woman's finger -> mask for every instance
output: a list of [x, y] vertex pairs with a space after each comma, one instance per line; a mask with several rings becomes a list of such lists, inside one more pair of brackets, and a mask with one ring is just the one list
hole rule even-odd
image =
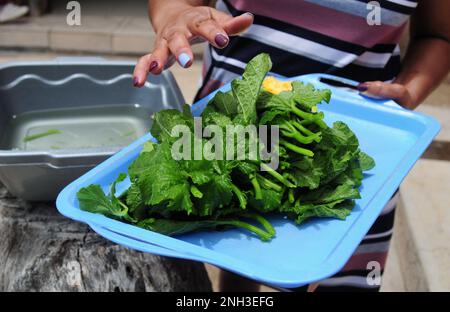
[[191, 33], [195, 35], [203, 38], [214, 46], [218, 48], [224, 48], [228, 44], [229, 40], [228, 36], [224, 29], [215, 21], [211, 19], [208, 19], [203, 21], [191, 21], [188, 26]]
[[176, 58], [178, 62], [182, 67], [186, 68], [190, 67], [193, 61], [193, 53], [190, 46], [189, 42], [185, 35], [181, 33], [176, 33], [169, 38], [168, 39], [168, 46], [170, 51]]
[[166, 40], [164, 39], [160, 39], [157, 44], [157, 48], [153, 51], [152, 56], [152, 57], [148, 71], [153, 74], [157, 75], [161, 73], [164, 69], [166, 64], [167, 64], [170, 54], [169, 48]]
[[147, 55], [142, 56], [138, 61], [134, 69], [133, 78], [133, 85], [136, 87], [142, 87], [147, 79], [149, 68], [151, 61], [151, 54], [147, 54]]
[[246, 30], [253, 22], [253, 15], [250, 13], [246, 13], [236, 17], [232, 17], [231, 15], [212, 9], [211, 8], [210, 13], [211, 18], [209, 19], [196, 20], [194, 19], [189, 22], [189, 29], [192, 34], [203, 38], [219, 49], [227, 46], [229, 42], [229, 36], [236, 35]]
[[254, 18], [253, 14], [249, 13], [245, 13], [243, 14], [235, 17], [227, 21], [223, 24], [223, 27], [227, 34], [230, 36], [238, 35], [246, 30], [252, 25]]
[[372, 82], [366, 82], [359, 85], [358, 88], [361, 93], [366, 96], [378, 99], [393, 99], [401, 105], [408, 108], [412, 107], [412, 99], [410, 94], [406, 87], [400, 84], [391, 83], [387, 83], [380, 81], [376, 81]]
[[133, 82], [134, 86], [138, 87], [142, 87], [147, 79], [149, 73], [157, 75], [161, 73], [167, 61], [169, 54], [169, 50], [166, 43], [163, 39], [158, 41], [156, 49], [150, 54], [145, 55], [139, 59], [134, 69], [133, 78]]

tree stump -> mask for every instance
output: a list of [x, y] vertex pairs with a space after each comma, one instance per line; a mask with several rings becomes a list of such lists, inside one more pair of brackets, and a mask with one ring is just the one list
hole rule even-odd
[[90, 230], [88, 226], [68, 219], [59, 214], [53, 203], [29, 203], [12, 197], [0, 183], [0, 291], [196, 291], [211, 291], [211, 284], [203, 264], [189, 261], [157, 256], [132, 250], [109, 242]]

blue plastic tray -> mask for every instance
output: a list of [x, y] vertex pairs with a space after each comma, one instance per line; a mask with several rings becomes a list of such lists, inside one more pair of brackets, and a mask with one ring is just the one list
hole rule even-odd
[[[344, 221], [329, 219], [315, 219], [299, 226], [280, 216], [271, 216], [270, 220], [277, 231], [277, 236], [270, 242], [263, 242], [246, 232], [239, 229], [233, 229], [225, 231], [206, 231], [175, 237], [170, 237], [146, 230], [108, 218], [102, 215], [86, 212], [79, 209], [76, 193], [80, 188], [93, 184], [100, 184], [106, 191], [120, 172], [127, 172], [127, 168], [138, 155], [144, 142], [152, 138], [146, 135], [67, 186], [60, 194], [57, 200], [57, 207], [62, 214], [70, 218], [87, 223], [99, 234], [119, 244], [135, 249], [160, 255], [207, 262], [267, 284], [282, 287], [297, 287], [332, 276], [342, 268], [350, 257], [401, 182], [441, 128], [434, 118], [399, 108], [393, 101], [376, 101], [361, 97], [358, 93], [328, 86], [318, 81], [321, 76], [356, 85], [356, 82], [321, 74], [313, 74], [289, 79], [313, 83], [317, 88], [331, 88], [333, 93], [331, 103], [320, 107], [325, 113], [327, 124], [339, 120], [346, 122], [359, 138], [362, 149], [375, 159], [377, 166], [366, 174], [361, 191], [361, 198], [348, 218]], [[193, 105], [192, 112], [198, 116], [215, 93]], [[129, 186], [129, 181], [125, 181], [117, 187], [119, 192]], [[227, 90], [231, 87], [227, 85], [220, 90]]]

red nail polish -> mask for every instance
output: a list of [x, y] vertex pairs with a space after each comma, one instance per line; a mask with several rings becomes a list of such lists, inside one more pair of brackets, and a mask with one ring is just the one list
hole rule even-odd
[[133, 80], [133, 84], [136, 88], [138, 86], [139, 82], [138, 78], [136, 77], [134, 77]]
[[366, 83], [362, 83], [357, 86], [358, 91], [363, 92], [367, 91], [368, 89], [368, 84]]
[[152, 61], [154, 62], [151, 62], [149, 69], [150, 73], [151, 72], [158, 67], [158, 63], [156, 61]]
[[220, 47], [224, 47], [228, 44], [228, 40], [229, 41], [227, 37], [222, 34], [217, 34], [215, 37], [215, 43], [218, 44], [216, 45]]

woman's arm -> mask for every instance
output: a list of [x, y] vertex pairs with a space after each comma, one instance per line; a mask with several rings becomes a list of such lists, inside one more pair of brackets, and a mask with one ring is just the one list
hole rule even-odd
[[411, 40], [403, 64], [401, 72], [392, 84], [377, 81], [364, 83], [359, 86], [360, 90], [370, 95], [393, 99], [403, 106], [409, 109], [414, 109], [439, 85], [449, 72], [450, 68], [450, 20], [447, 13], [450, 12], [450, 1], [434, 0], [427, 0], [425, 1], [420, 1], [417, 9], [411, 20]]
[[190, 45], [199, 40], [206, 40], [214, 46], [218, 48], [222, 48], [226, 47], [229, 41], [229, 36], [235, 35], [243, 31], [251, 25], [253, 21], [253, 15], [249, 14], [233, 17], [223, 12], [218, 11], [213, 8], [206, 6], [202, 6], [205, 2], [201, 0], [149, 0], [149, 15], [156, 34], [156, 38], [153, 52], [146, 55], [140, 58], [134, 70], [134, 85], [139, 87], [144, 84], [149, 73], [156, 74], [160, 74], [166, 65], [171, 63], [169, 58], [174, 57], [182, 67], [188, 68], [192, 63], [193, 59], [193, 54]]

